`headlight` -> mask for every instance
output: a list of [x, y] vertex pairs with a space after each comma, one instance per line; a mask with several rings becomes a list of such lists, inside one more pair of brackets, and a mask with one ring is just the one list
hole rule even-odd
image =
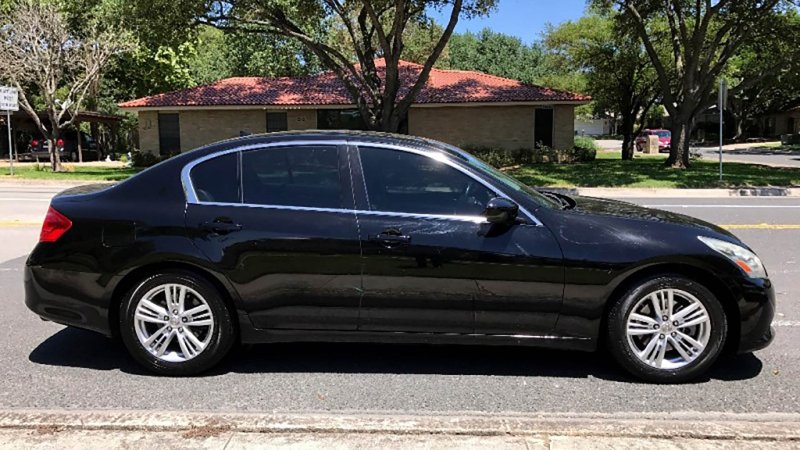
[[756, 254], [749, 250], [741, 246], [728, 242], [712, 238], [702, 236], [698, 236], [698, 239], [709, 247], [725, 256], [738, 266], [748, 276], [752, 278], [767, 278], [766, 270], [763, 264]]

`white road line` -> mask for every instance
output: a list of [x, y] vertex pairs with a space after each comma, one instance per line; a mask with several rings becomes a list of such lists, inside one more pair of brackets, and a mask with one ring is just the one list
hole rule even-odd
[[653, 208], [777, 208], [800, 209], [800, 205], [723, 205], [695, 204], [690, 205], [678, 204], [648, 204], [642, 206]]
[[24, 202], [31, 201], [50, 202], [52, 198], [4, 198], [0, 197], [0, 201], [19, 201]]
[[778, 321], [773, 321], [772, 326], [777, 327], [800, 327], [800, 321], [784, 320], [776, 320]]

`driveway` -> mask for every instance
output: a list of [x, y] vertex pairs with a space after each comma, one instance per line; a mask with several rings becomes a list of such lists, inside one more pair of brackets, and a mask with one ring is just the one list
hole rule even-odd
[[[723, 161], [728, 162], [739, 162], [752, 163], [784, 167], [800, 167], [800, 151], [796, 150], [789, 150], [765, 146], [765, 144], [735, 144], [723, 146]], [[697, 147], [693, 149], [700, 153], [705, 160], [718, 160], [719, 154], [719, 147]]]

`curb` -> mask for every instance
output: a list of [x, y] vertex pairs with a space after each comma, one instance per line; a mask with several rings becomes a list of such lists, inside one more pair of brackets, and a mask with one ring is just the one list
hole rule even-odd
[[691, 189], [669, 188], [555, 188], [541, 187], [542, 190], [560, 192], [570, 195], [577, 195], [593, 197], [640, 198], [722, 198], [751, 197], [800, 198], [800, 188], [759, 187], [723, 189]]
[[[583, 187], [571, 188], [541, 186], [535, 188], [546, 191], [559, 192], [571, 195], [578, 195], [594, 197], [641, 198], [714, 198], [747, 197], [800, 198], [800, 188], [776, 187], [757, 187], [720, 189], [648, 188]], [[90, 184], [114, 184], [119, 182], [111, 181], [75, 180], [48, 180], [26, 179], [13, 179], [0, 177], [0, 185], [26, 187], [42, 187], [50, 189], [59, 188], [66, 189], [72, 187]]]
[[540, 416], [476, 414], [457, 415], [352, 414], [288, 413], [284, 414], [120, 411], [90, 411], [0, 410], [0, 430], [52, 429], [74, 431], [102, 431], [177, 432], [203, 429], [209, 432], [316, 434], [452, 435], [459, 436], [544, 436], [688, 439], [776, 441], [800, 441], [800, 414], [730, 414], [670, 413], [669, 417], [651, 414], [578, 415], [574, 416], [555, 414]]

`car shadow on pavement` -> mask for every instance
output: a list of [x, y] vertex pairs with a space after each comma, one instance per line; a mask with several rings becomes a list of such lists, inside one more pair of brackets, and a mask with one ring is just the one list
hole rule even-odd
[[[592, 377], [611, 381], [637, 382], [615, 364], [610, 355], [603, 351], [592, 353], [507, 346], [482, 346], [331, 343], [283, 343], [242, 346], [235, 351], [219, 366], [202, 376], [218, 376], [230, 373], [289, 373], [298, 372], [321, 373], [369, 373], [516, 376], [578, 378]], [[129, 357], [122, 343], [91, 332], [66, 327], [45, 340], [30, 353], [29, 360], [37, 364], [83, 368], [97, 370], [119, 370], [126, 373], [141, 375], [151, 375]], [[763, 364], [756, 356], [750, 354], [722, 359], [708, 374], [693, 383], [702, 383], [711, 380], [733, 381], [754, 378], [762, 372]]]

